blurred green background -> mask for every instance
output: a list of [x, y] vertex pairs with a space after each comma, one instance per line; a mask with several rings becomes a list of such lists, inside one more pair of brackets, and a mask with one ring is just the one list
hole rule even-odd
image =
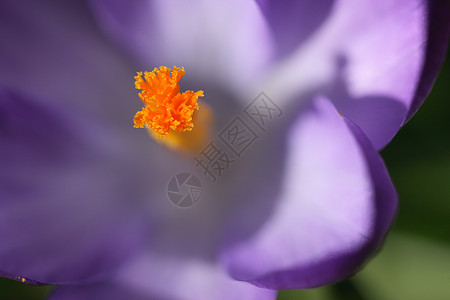
[[[450, 61], [448, 56], [431, 93], [419, 111], [407, 125], [403, 127], [391, 143], [381, 152], [399, 194], [400, 202], [396, 221], [381, 250], [361, 271], [351, 278], [341, 283], [316, 289], [283, 291], [279, 293], [278, 300], [292, 300], [303, 299], [307, 300], [362, 299], [376, 300], [393, 299], [412, 299], [443, 300], [450, 299], [450, 116]], [[52, 287], [46, 286], [31, 286], [7, 279], [0, 279], [0, 299], [45, 299]]]

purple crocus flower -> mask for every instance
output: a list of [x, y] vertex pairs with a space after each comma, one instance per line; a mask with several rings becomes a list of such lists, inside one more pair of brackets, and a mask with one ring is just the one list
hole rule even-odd
[[[0, 275], [31, 284], [59, 284], [51, 299], [276, 299], [276, 290], [315, 287], [339, 281], [353, 274], [380, 245], [396, 214], [396, 194], [378, 151], [391, 140], [400, 127], [415, 113], [429, 91], [443, 57], [449, 33], [449, 11], [442, 1], [406, 0], [384, 1], [339, 0], [315, 1], [311, 0], [285, 1], [266, 0], [124, 1], [8, 1], [0, 2], [0, 220]], [[199, 172], [193, 160], [154, 141], [145, 130], [133, 129], [131, 119], [140, 108], [132, 81], [135, 72], [161, 66], [185, 66], [186, 74], [181, 83], [183, 89], [202, 90], [216, 122], [212, 137], [262, 90], [285, 111], [283, 116], [217, 183], [205, 186], [200, 203], [188, 209], [178, 209], [167, 201], [166, 188], [170, 178], [181, 171]]]

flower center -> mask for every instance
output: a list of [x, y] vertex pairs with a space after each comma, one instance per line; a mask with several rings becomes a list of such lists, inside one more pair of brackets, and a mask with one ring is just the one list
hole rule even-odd
[[[197, 103], [198, 98], [205, 96], [202, 90], [195, 92], [189, 90], [181, 93], [179, 82], [185, 73], [184, 68], [175, 67], [171, 69], [161, 65], [160, 69], [156, 68], [151, 72], [137, 72], [135, 79], [135, 88], [141, 90], [139, 96], [141, 100], [145, 105], [134, 117], [134, 128], [147, 128], [152, 137], [159, 142], [173, 149], [182, 150], [189, 152], [194, 152], [203, 146], [205, 141], [210, 135], [209, 129], [212, 119], [212, 115], [210, 109], [204, 104]], [[196, 124], [196, 129], [194, 130], [194, 124]], [[202, 106], [202, 110], [198, 109]]]

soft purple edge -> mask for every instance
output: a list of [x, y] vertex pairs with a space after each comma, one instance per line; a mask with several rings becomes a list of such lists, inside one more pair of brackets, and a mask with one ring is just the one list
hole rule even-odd
[[[368, 165], [373, 182], [375, 192], [377, 217], [372, 238], [357, 253], [351, 252], [341, 255], [304, 267], [288, 270], [276, 271], [248, 281], [248, 282], [260, 287], [272, 289], [299, 289], [298, 282], [305, 282], [305, 278], [309, 278], [306, 285], [300, 288], [313, 288], [340, 281], [354, 274], [362, 267], [364, 263], [381, 245], [391, 226], [396, 214], [397, 208], [397, 194], [388, 173], [383, 161], [371, 143], [359, 127], [346, 118], [347, 125], [354, 135], [363, 151]], [[285, 283], [280, 286], [280, 282]]]

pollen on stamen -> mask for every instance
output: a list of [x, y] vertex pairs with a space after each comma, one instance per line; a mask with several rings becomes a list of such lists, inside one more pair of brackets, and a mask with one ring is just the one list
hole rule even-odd
[[188, 90], [180, 94], [180, 87], [179, 82], [186, 72], [183, 67], [179, 68], [174, 66], [173, 69], [162, 66], [160, 68], [156, 68], [151, 72], [137, 72], [135, 78], [135, 88], [141, 90], [139, 96], [145, 107], [134, 116], [134, 127], [139, 128], [146, 127], [152, 131], [157, 137], [162, 138], [168, 136], [170, 132], [181, 133], [185, 131], [191, 131], [194, 126], [192, 119], [194, 111], [199, 109], [198, 98], [205, 96], [202, 90], [195, 92]]

